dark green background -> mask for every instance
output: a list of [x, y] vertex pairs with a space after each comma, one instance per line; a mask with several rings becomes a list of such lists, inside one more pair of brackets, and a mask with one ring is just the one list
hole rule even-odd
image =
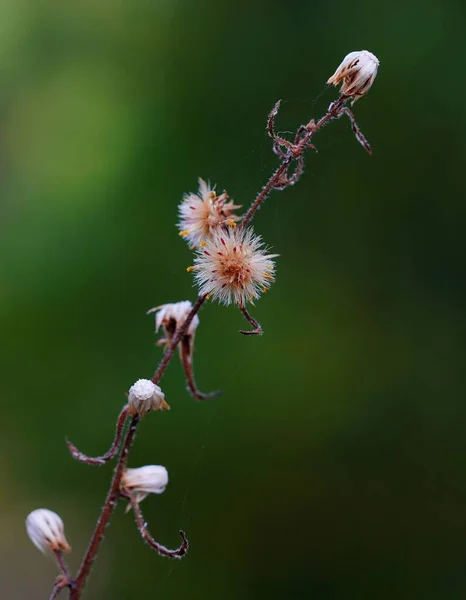
[[11, 600], [48, 598], [55, 573], [53, 563], [40, 555], [25, 536], [24, 518], [31, 509], [48, 506], [63, 517], [77, 568], [107, 489], [112, 467], [90, 468], [72, 461], [63, 442], [66, 435], [85, 452], [99, 454], [107, 449], [126, 390], [138, 378], [151, 376], [162, 352], [154, 346], [153, 321], [144, 311], [159, 303], [196, 298], [191, 276], [184, 271], [193, 259], [175, 228], [177, 206], [184, 192], [196, 189], [198, 176], [209, 178], [241, 204], [249, 204], [276, 164], [265, 130], [265, 116], [279, 97], [284, 99], [278, 122], [284, 132], [323, 114], [336, 93], [324, 84], [346, 53], [366, 47], [380, 57], [380, 71], [371, 93], [355, 105], [356, 118], [375, 149], [371, 158], [356, 144], [346, 120], [333, 123], [314, 138], [320, 153], [307, 156], [305, 175], [295, 188], [274, 194], [254, 220], [256, 229], [279, 254], [276, 283], [254, 310], [266, 333], [258, 340], [239, 336], [243, 320], [236, 310], [210, 304], [202, 310], [194, 365], [202, 390], [224, 389], [222, 398], [200, 405], [188, 396], [177, 360], [161, 382], [172, 412], [150, 415], [143, 423], [129, 464], [166, 464], [171, 478], [166, 493], [143, 502], [144, 513], [156, 538], [170, 547], [178, 543], [177, 529], [185, 528], [192, 545], [187, 559], [175, 563], [159, 557], [140, 541], [131, 519], [118, 507], [85, 595], [90, 600], [151, 598], [199, 600], [464, 599], [466, 591], [465, 223], [464, 173], [466, 167], [465, 10], [459, 1], [429, 0], [382, 2], [159, 0], [4, 0], [0, 5], [0, 96], [2, 411], [0, 430], [0, 597]]

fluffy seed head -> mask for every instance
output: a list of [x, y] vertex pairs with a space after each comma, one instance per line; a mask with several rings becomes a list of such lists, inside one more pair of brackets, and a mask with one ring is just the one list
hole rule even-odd
[[209, 296], [225, 305], [235, 303], [242, 306], [259, 298], [262, 293], [267, 291], [274, 280], [275, 267], [272, 259], [278, 256], [277, 254], [268, 254], [259, 236], [254, 235], [252, 229], [243, 230], [231, 227], [226, 230], [215, 231], [203, 248], [198, 250], [194, 265], [195, 280], [200, 289], [200, 294]]
[[[192, 303], [189, 301], [182, 301], [175, 303], [168, 303], [154, 308], [148, 311], [148, 313], [155, 312], [156, 314], [155, 323], [157, 333], [162, 326], [164, 329], [167, 337], [171, 337], [179, 326], [183, 324], [192, 309]], [[199, 318], [196, 313], [187, 329], [187, 334], [193, 336], [199, 324]]]
[[342, 81], [340, 93], [347, 96], [353, 96], [353, 100], [352, 105], [358, 99], [366, 94], [372, 85], [376, 77], [379, 64], [379, 61], [375, 55], [368, 51], [364, 50], [349, 53], [343, 60], [333, 75], [328, 79], [327, 83], [336, 86]]
[[142, 415], [151, 410], [160, 410], [169, 409], [169, 405], [164, 400], [165, 396], [160, 387], [152, 382], [151, 380], [144, 379], [140, 379], [129, 389], [128, 397], [129, 413], [133, 415], [137, 414]]
[[43, 552], [49, 551], [61, 551], [70, 552], [71, 548], [64, 535], [64, 525], [62, 519], [54, 512], [47, 509], [36, 509], [29, 514], [26, 519], [26, 530], [29, 537], [36, 547]]
[[165, 467], [157, 465], [148, 465], [138, 468], [129, 468], [124, 471], [121, 481], [120, 489], [128, 494], [138, 503], [145, 499], [150, 494], [160, 494], [164, 492], [168, 482], [168, 473]]
[[228, 200], [228, 196], [226, 191], [219, 195], [203, 179], [199, 178], [199, 190], [197, 194], [191, 193], [185, 195], [179, 207], [179, 215], [180, 219], [178, 226], [180, 230], [180, 235], [186, 239], [191, 246], [198, 247], [211, 236], [214, 231], [226, 227], [228, 223], [233, 223], [241, 218], [233, 213], [239, 206]]

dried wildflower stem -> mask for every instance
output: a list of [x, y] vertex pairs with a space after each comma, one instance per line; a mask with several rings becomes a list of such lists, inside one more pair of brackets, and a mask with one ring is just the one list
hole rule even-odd
[[73, 458], [81, 462], [83, 462], [89, 465], [102, 465], [104, 464], [116, 456], [120, 445], [124, 427], [128, 414], [128, 407], [126, 404], [118, 416], [113, 443], [110, 448], [104, 455], [96, 457], [90, 457], [79, 451], [73, 443], [67, 440], [66, 443]]
[[72, 581], [68, 567], [61, 550], [55, 550], [54, 553], [56, 560], [58, 566], [64, 578], [60, 578], [60, 581], [64, 581], [67, 582], [63, 585], [70, 585]]
[[[123, 473], [126, 466], [130, 449], [134, 439], [138, 423], [140, 419], [139, 415], [134, 415], [132, 419], [124, 440], [106, 499], [87, 549], [82, 561], [78, 574], [70, 591], [69, 600], [79, 600], [92, 567], [97, 555], [98, 550], [102, 541], [105, 529], [117, 504], [120, 497], [120, 485]], [[159, 382], [175, 352], [176, 348], [189, 326], [192, 320], [206, 300], [206, 296], [199, 296], [185, 320], [175, 333], [156, 371], [152, 380], [155, 383]], [[188, 546], [184, 532], [180, 532], [183, 542], [179, 549], [174, 552], [178, 552], [178, 558], [186, 553]], [[168, 552], [172, 551], [160, 546], [164, 550]], [[147, 532], [150, 539], [157, 544], [150, 536]], [[123, 419], [122, 428], [124, 423]]]
[[214, 398], [219, 396], [222, 392], [216, 391], [208, 393], [201, 392], [198, 388], [195, 380], [192, 362], [192, 351], [191, 344], [192, 344], [190, 336], [184, 335], [180, 344], [180, 355], [187, 382], [188, 390], [193, 397], [198, 400], [205, 400]]
[[181, 545], [176, 549], [169, 549], [157, 542], [151, 535], [148, 530], [140, 507], [137, 501], [132, 500], [131, 503], [134, 513], [137, 527], [143, 539], [157, 552], [164, 557], [175, 558], [181, 558], [188, 552], [189, 544], [184, 531], [180, 530], [179, 533], [182, 539]]
[[69, 595], [70, 600], [78, 600], [81, 596], [85, 584], [94, 562], [107, 525], [116, 506], [119, 496], [120, 483], [122, 475], [127, 463], [129, 451], [134, 438], [140, 417], [136, 414], [132, 419], [124, 441], [114, 473], [108, 493], [86, 552], [83, 558], [79, 571]]
[[48, 600], [53, 600], [58, 597], [60, 591], [66, 587], [70, 587], [70, 583], [68, 582], [64, 576], [58, 576], [56, 580], [50, 596]]
[[240, 330], [240, 333], [244, 335], [260, 335], [263, 333], [262, 328], [258, 321], [252, 317], [245, 307], [240, 305], [239, 308], [246, 320], [251, 324], [254, 329], [250, 330]]
[[[241, 221], [240, 227], [245, 228], [252, 218], [254, 214], [273, 189], [283, 189], [296, 183], [302, 173], [303, 167], [302, 161], [305, 150], [313, 147], [310, 143], [311, 139], [316, 132], [321, 129], [330, 121], [341, 117], [346, 112], [350, 117], [350, 111], [345, 112], [345, 103], [349, 100], [348, 96], [343, 95], [335, 101], [330, 104], [326, 114], [316, 122], [312, 120], [306, 125], [299, 128], [296, 133], [294, 143], [277, 136], [274, 129], [274, 121], [279, 109], [281, 100], [277, 102], [269, 115], [267, 128], [270, 136], [274, 141], [274, 151], [279, 156], [281, 163], [261, 190]], [[295, 161], [297, 162], [297, 169], [291, 177], [287, 176], [288, 167]], [[280, 146], [284, 146], [286, 150], [282, 151]]]

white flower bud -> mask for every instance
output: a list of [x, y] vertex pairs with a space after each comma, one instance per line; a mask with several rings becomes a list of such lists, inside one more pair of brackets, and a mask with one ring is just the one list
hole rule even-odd
[[[181, 301], [176, 303], [168, 303], [150, 309], [147, 314], [156, 312], [155, 324], [157, 333], [162, 326], [164, 330], [165, 338], [159, 341], [157, 345], [169, 345], [177, 328], [183, 324], [188, 316], [192, 308], [192, 303], [189, 301]], [[195, 332], [199, 324], [199, 316], [196, 314], [191, 321], [185, 333], [193, 340]]]
[[54, 512], [47, 509], [36, 509], [30, 513], [26, 519], [26, 528], [28, 536], [37, 548], [43, 552], [48, 550], [55, 551], [61, 551], [70, 552], [71, 548], [66, 539], [64, 533], [64, 525], [62, 519]]
[[160, 387], [155, 384], [150, 380], [144, 379], [139, 379], [130, 389], [128, 395], [129, 413], [134, 415], [137, 414], [142, 415], [151, 410], [160, 410], [169, 409], [169, 405], [165, 402], [164, 397], [165, 397]]
[[359, 98], [363, 96], [368, 92], [376, 77], [379, 64], [379, 61], [375, 55], [368, 51], [364, 50], [349, 53], [343, 60], [333, 75], [328, 79], [327, 83], [336, 86], [342, 81], [342, 85], [340, 89], [340, 93], [346, 96], [353, 96], [353, 100], [352, 105]]
[[163, 493], [168, 483], [168, 473], [165, 467], [156, 465], [149, 465], [138, 468], [129, 468], [125, 470], [122, 477], [120, 486], [122, 491], [129, 493], [139, 504], [149, 493], [159, 494]]

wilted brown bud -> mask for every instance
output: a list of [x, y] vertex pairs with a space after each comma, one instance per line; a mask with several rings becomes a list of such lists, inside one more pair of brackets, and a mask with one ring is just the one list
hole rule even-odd
[[375, 55], [370, 52], [365, 50], [350, 52], [343, 60], [333, 75], [328, 79], [327, 83], [336, 86], [342, 81], [340, 93], [346, 96], [353, 97], [352, 105], [358, 99], [366, 94], [372, 85], [377, 74], [379, 61]]

